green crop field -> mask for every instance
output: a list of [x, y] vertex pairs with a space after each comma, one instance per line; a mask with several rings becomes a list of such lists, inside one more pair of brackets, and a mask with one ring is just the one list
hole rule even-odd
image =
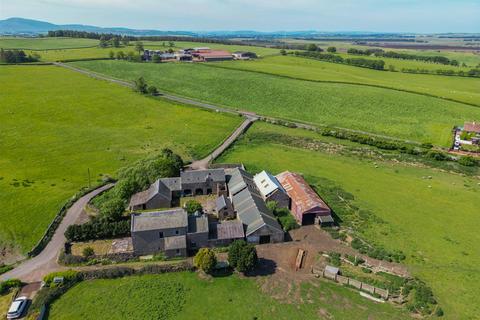
[[337, 319], [407, 319], [406, 313], [388, 304], [376, 304], [361, 297], [355, 292], [332, 283], [316, 280], [315, 286], [306, 283], [299, 288], [301, 297], [304, 301], [281, 302], [262, 292], [254, 279], [242, 278], [235, 275], [204, 280], [198, 278], [198, 274], [183, 272], [158, 275], [135, 276], [112, 280], [98, 280], [82, 282], [71, 289], [52, 305], [48, 319], [53, 320], [98, 319], [106, 315], [112, 320], [129, 319], [159, 319], [166, 320], [199, 319], [230, 319], [234, 320], [269, 319], [283, 319], [288, 320], [313, 319], [323, 315]]
[[3, 213], [0, 217], [0, 241], [2, 245], [15, 245], [21, 253], [28, 251], [39, 240], [54, 216], [66, 200], [88, 183], [88, 169], [95, 184], [104, 174], [114, 175], [117, 169], [149, 153], [169, 147], [178, 152], [187, 160], [204, 156], [218, 145], [243, 120], [238, 117], [224, 115], [173, 104], [152, 98], [144, 97], [126, 88], [100, 80], [95, 80], [75, 72], [52, 66], [1, 66], [0, 71], [0, 82], [2, 86], [0, 93], [0, 204]]
[[[384, 222], [373, 222], [360, 231], [367, 240], [383, 245], [390, 250], [399, 249], [407, 255], [406, 263], [413, 274], [419, 276], [431, 286], [446, 314], [446, 319], [476, 319], [480, 313], [478, 298], [480, 294], [480, 235], [477, 231], [477, 227], [480, 223], [480, 179], [446, 172], [416, 164], [365, 158], [331, 151], [334, 147], [321, 148], [328, 151], [315, 151], [258, 140], [262, 134], [279, 133], [286, 135], [303, 135], [314, 137], [314, 133], [302, 131], [298, 129], [287, 129], [257, 122], [247, 133], [245, 137], [220, 158], [217, 162], [230, 163], [244, 163], [249, 171], [254, 172], [266, 169], [276, 174], [284, 170], [289, 170], [303, 173], [312, 184], [323, 178], [340, 187], [354, 196], [354, 204], [362, 209], [371, 211]], [[278, 137], [276, 141], [284, 140]]]
[[150, 83], [155, 84], [159, 89], [180, 95], [229, 107], [233, 109], [249, 110], [259, 114], [323, 125], [327, 125], [353, 129], [423, 142], [429, 142], [447, 147], [451, 142], [451, 131], [453, 126], [468, 120], [480, 118], [480, 108], [426, 96], [381, 88], [348, 84], [330, 83], [317, 83], [308, 81], [288, 79], [270, 75], [213, 67], [206, 64], [167, 63], [161, 64], [143, 64], [120, 61], [84, 61], [72, 63], [76, 66], [123, 79], [132, 80], [142, 76]]
[[40, 55], [40, 60], [46, 62], [57, 61], [61, 61], [73, 59], [86, 59], [109, 58], [109, 54], [112, 50], [114, 52], [123, 51], [125, 54], [131, 51], [135, 52], [135, 48], [132, 46], [127, 47], [113, 48], [108, 47], [106, 48], [95, 47], [87, 48], [63, 49], [37, 50], [29, 50], [25, 53], [31, 54], [35, 53]]
[[221, 62], [221, 66], [239, 70], [256, 71], [309, 80], [320, 81], [332, 81], [364, 84], [368, 84], [390, 88], [428, 94], [440, 97], [473, 104], [480, 105], [480, 78], [453, 77], [432, 75], [411, 74], [396, 72], [379, 71], [340, 64], [330, 63], [312, 59], [290, 56], [275, 56], [253, 61], [249, 61]]
[[41, 50], [52, 49], [73, 48], [77, 48], [90, 47], [98, 45], [99, 41], [94, 39], [72, 38], [14, 38], [0, 37], [0, 48], [9, 49], [22, 49]]

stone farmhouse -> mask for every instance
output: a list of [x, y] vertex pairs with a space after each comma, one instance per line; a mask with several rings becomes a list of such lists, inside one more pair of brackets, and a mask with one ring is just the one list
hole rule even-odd
[[[276, 218], [266, 205], [267, 201], [276, 201], [278, 206], [291, 209], [299, 223], [327, 223], [329, 218], [333, 222], [329, 208], [314, 192], [299, 175], [284, 172], [278, 178], [264, 171], [254, 176], [241, 168], [230, 168], [228, 169], [212, 169], [181, 172], [180, 177], [159, 179], [146, 190], [133, 195], [128, 208], [132, 211], [131, 230], [134, 253], [138, 255], [144, 255], [164, 252], [167, 257], [186, 256], [200, 248], [227, 245], [235, 240], [244, 239], [253, 244], [276, 243], [284, 241], [284, 232]], [[190, 215], [182, 208], [178, 208], [181, 197], [197, 196], [198, 195], [216, 195], [214, 206], [209, 212]], [[302, 203], [310, 198], [309, 207]], [[290, 181], [291, 175], [296, 179]]]

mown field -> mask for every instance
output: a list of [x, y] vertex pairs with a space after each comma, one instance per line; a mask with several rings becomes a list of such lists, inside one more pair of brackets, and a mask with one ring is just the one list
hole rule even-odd
[[378, 134], [447, 146], [451, 143], [451, 131], [453, 126], [468, 120], [480, 118], [480, 108], [426, 96], [382, 88], [336, 83], [317, 83], [309, 81], [286, 79], [277, 76], [211, 67], [216, 65], [175, 63], [155, 64], [143, 64], [120, 61], [83, 61], [72, 63], [75, 66], [91, 70], [118, 78], [132, 80], [142, 76], [150, 83], [154, 84], [161, 90], [221, 105], [235, 109], [249, 110], [259, 114], [322, 125], [326, 125], [352, 129]]
[[9, 49], [28, 49], [35, 50], [56, 49], [75, 48], [79, 48], [90, 47], [98, 45], [99, 41], [94, 39], [72, 38], [20, 38], [4, 37], [0, 37], [0, 48]]
[[234, 320], [269, 319], [283, 319], [287, 320], [304, 319], [318, 319], [322, 314], [341, 319], [407, 319], [406, 315], [399, 309], [387, 304], [376, 304], [361, 297], [357, 293], [330, 283], [317, 280], [318, 288], [311, 285], [304, 285], [301, 290], [301, 296], [305, 302], [295, 301], [286, 304], [276, 300], [261, 291], [254, 279], [240, 278], [235, 275], [207, 280], [199, 279], [198, 274], [182, 272], [159, 275], [135, 276], [112, 280], [98, 280], [82, 282], [71, 289], [52, 305], [48, 320], [102, 319], [108, 314], [108, 319], [116, 320], [125, 319], [160, 319], [164, 320], [203, 319], [230, 319]]
[[253, 61], [249, 61], [221, 62], [221, 66], [239, 70], [254, 71], [262, 72], [308, 80], [321, 81], [333, 81], [366, 84], [427, 94], [480, 106], [480, 79], [473, 78], [440, 76], [434, 75], [411, 74], [396, 72], [379, 71], [368, 69], [304, 58], [291, 56], [275, 56]]
[[93, 184], [104, 175], [114, 175], [117, 169], [145, 155], [168, 147], [181, 154], [186, 161], [204, 156], [222, 142], [241, 122], [242, 118], [224, 115], [173, 104], [164, 101], [142, 96], [118, 85], [90, 78], [75, 72], [52, 66], [1, 66], [0, 71], [0, 82], [2, 86], [0, 93], [0, 204], [3, 213], [0, 217], [0, 242], [2, 246], [14, 245], [23, 253], [31, 249], [40, 238], [63, 203], [81, 188], [88, 185], [88, 169]]
[[277, 137], [275, 141], [266, 142], [259, 137], [274, 133], [288, 135], [315, 137], [315, 134], [297, 129], [286, 129], [257, 122], [247, 133], [244, 138], [217, 161], [226, 163], [244, 163], [249, 171], [254, 172], [267, 169], [276, 174], [284, 170], [300, 172], [312, 183], [322, 182], [339, 186], [354, 196], [354, 205], [364, 210], [372, 212], [383, 221], [371, 222], [360, 231], [364, 237], [391, 250], [400, 249], [407, 255], [406, 263], [413, 274], [426, 281], [432, 288], [446, 314], [446, 319], [477, 319], [480, 312], [478, 297], [480, 293], [480, 236], [477, 230], [480, 220], [478, 208], [480, 207], [480, 180], [462, 175], [450, 173], [426, 167], [418, 163], [401, 163], [345, 154], [337, 150], [332, 141], [332, 145], [316, 151], [289, 146], [281, 145], [276, 142], [286, 140]]

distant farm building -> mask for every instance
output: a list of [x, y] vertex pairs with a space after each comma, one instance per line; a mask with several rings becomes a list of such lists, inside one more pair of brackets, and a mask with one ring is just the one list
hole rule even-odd
[[467, 132], [472, 133], [480, 134], [480, 123], [473, 121], [475, 122], [465, 122], [463, 130]]
[[328, 206], [308, 184], [301, 175], [287, 171], [277, 175], [277, 178], [291, 199], [291, 211], [297, 221], [301, 225], [305, 225], [317, 223], [322, 225], [326, 225], [334, 223], [334, 221], [331, 215], [331, 210]]
[[253, 59], [257, 58], [257, 54], [253, 52], [239, 51], [233, 53], [233, 56], [235, 60], [246, 60]]

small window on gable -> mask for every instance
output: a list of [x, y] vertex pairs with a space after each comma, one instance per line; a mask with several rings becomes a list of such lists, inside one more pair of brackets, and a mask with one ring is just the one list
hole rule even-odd
[[159, 232], [159, 238], [164, 238], [164, 233], [163, 232]]
[[179, 229], [175, 230], [175, 234], [178, 235], [179, 234], [179, 230], [177, 230]]

